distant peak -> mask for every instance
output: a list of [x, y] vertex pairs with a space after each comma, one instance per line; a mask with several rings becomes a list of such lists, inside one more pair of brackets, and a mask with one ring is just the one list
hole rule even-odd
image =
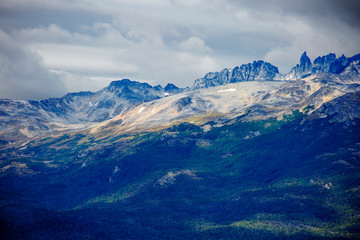
[[299, 68], [298, 71], [299, 71], [298, 74], [300, 78], [301, 78], [307, 75], [311, 72], [312, 67], [312, 63], [310, 59], [307, 55], [306, 51], [303, 51], [305, 52], [301, 55]]
[[308, 58], [307, 53], [305, 50], [304, 53], [301, 55], [300, 60], [300, 65], [301, 63], [310, 62], [311, 64], [311, 61], [309, 57]]
[[111, 82], [109, 86], [114, 86], [123, 85], [127, 85], [131, 83], [132, 83], [132, 81], [128, 79], [123, 79], [121, 80], [116, 80]]
[[301, 56], [301, 58], [306, 57], [307, 57], [307, 52], [305, 50]]
[[159, 90], [163, 89], [162, 88], [162, 86], [161, 85], [158, 85], [154, 86], [154, 89]]
[[180, 89], [178, 87], [171, 83], [168, 83], [164, 89], [166, 90], [164, 91], [172, 90], [177, 89], [175, 90]]
[[112, 81], [108, 87], [109, 88], [119, 87], [126, 86], [139, 86], [147, 88], [152, 88], [152, 86], [147, 83], [143, 83], [136, 81], [132, 81], [128, 79], [124, 79], [120, 80]]

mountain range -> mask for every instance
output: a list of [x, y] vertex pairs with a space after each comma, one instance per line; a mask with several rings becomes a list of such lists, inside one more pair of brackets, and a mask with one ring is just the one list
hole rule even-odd
[[[282, 81], [297, 80], [309, 76], [313, 76], [322, 73], [329, 73], [351, 78], [352, 76], [356, 79], [360, 72], [360, 54], [347, 58], [343, 55], [339, 58], [332, 54], [316, 58], [312, 64], [305, 51], [300, 58], [300, 64], [296, 65], [288, 74], [280, 74], [275, 66], [263, 61], [255, 61], [250, 64], [244, 64], [233, 69], [225, 69], [220, 72], [210, 72], [202, 78], [195, 80], [191, 88], [181, 89], [170, 83], [163, 88], [159, 85], [153, 87], [146, 83], [141, 83], [125, 79], [118, 81], [114, 81], [108, 86], [97, 92], [86, 92], [70, 93], [61, 98], [52, 98], [39, 101], [9, 100], [0, 100], [0, 134], [0, 142], [5, 143], [31, 138], [51, 132], [57, 133], [88, 128], [106, 120], [111, 119], [120, 114], [125, 114], [140, 104], [187, 91], [192, 95], [194, 90], [247, 81]], [[267, 83], [276, 87], [278, 83]], [[206, 112], [210, 109], [201, 109]]]
[[278, 68], [264, 61], [258, 61], [218, 72], [212, 72], [195, 81], [192, 87], [179, 88], [169, 83], [165, 88], [125, 79], [114, 82], [97, 92], [70, 93], [61, 98], [52, 98], [39, 101], [0, 99], [0, 217], [0, 239], [357, 239], [360, 235], [360, 54], [349, 58], [332, 54], [316, 58], [313, 63], [304, 51], [299, 62], [287, 75], [279, 73]]
[[274, 66], [269, 63], [262, 61], [255, 61], [252, 63], [244, 64], [233, 69], [224, 69], [220, 72], [212, 72], [207, 74], [202, 78], [195, 80], [193, 87], [193, 89], [205, 88], [237, 82], [258, 80], [262, 81], [283, 80], [298, 80], [305, 77], [319, 73], [328, 73], [344, 75], [349, 74], [359, 74], [360, 72], [359, 66], [360, 54], [358, 54], [350, 58], [346, 58], [343, 54], [340, 58], [336, 58], [335, 54], [331, 53], [325, 56], [319, 57], [314, 60], [313, 64], [305, 51], [300, 58], [300, 63], [295, 66], [288, 74], [280, 74], [277, 67]]

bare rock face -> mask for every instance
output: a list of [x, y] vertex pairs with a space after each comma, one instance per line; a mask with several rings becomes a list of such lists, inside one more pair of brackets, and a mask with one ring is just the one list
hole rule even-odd
[[168, 83], [165, 87], [164, 89], [168, 96], [168, 93], [170, 96], [170, 93], [175, 94], [179, 93], [185, 90], [180, 88], [179, 88], [173, 84], [172, 83]]
[[340, 75], [355, 74], [359, 74], [360, 64], [359, 66], [360, 54], [356, 55], [350, 58], [348, 58], [343, 55], [337, 59], [335, 54], [331, 53], [327, 55], [316, 58], [312, 64], [305, 51], [300, 58], [300, 64], [296, 65], [288, 74], [280, 76], [279, 74], [278, 79], [281, 80], [298, 80], [305, 77], [321, 73], [342, 74]]
[[292, 68], [290, 72], [286, 74], [279, 73], [278, 68], [264, 61], [255, 61], [252, 63], [244, 64], [233, 69], [228, 69], [226, 68], [219, 72], [211, 72], [207, 74], [202, 78], [195, 80], [194, 84], [192, 88], [197, 89], [212, 87], [232, 83], [246, 81], [261, 81], [284, 80], [298, 80], [313, 75], [323, 73], [342, 74], [340, 75], [356, 74], [360, 74], [360, 54], [354, 56], [350, 58], [348, 58], [343, 55], [337, 59], [335, 54], [331, 53], [327, 55], [316, 58], [313, 63], [312, 63], [305, 50], [305, 52], [301, 55], [299, 64]]
[[195, 80], [193, 87], [193, 89], [207, 88], [216, 86], [245, 81], [254, 81], [259, 80], [269, 81], [273, 80], [278, 73], [278, 68], [274, 66], [269, 63], [262, 61], [255, 61], [252, 63], [244, 64], [233, 69], [224, 69], [220, 72], [210, 72], [204, 76], [206, 77]]
[[304, 77], [311, 75], [312, 65], [310, 58], [308, 57], [306, 52], [304, 52], [301, 57], [300, 60], [300, 64], [298, 64], [294, 67], [293, 67], [291, 71], [282, 78], [285, 80], [295, 80], [300, 79]]
[[360, 119], [360, 91], [358, 92], [354, 92], [348, 93], [331, 101], [324, 103], [315, 113], [321, 114], [324, 116], [330, 116], [332, 122], [345, 122], [349, 124], [355, 119]]

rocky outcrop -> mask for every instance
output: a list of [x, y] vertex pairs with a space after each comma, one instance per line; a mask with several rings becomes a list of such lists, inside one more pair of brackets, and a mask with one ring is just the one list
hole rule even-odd
[[345, 122], [349, 125], [355, 119], [360, 119], [360, 92], [351, 92], [337, 98], [331, 101], [325, 103], [313, 114], [320, 114], [323, 116], [329, 116], [332, 122]]
[[314, 60], [314, 64], [312, 68], [312, 73], [326, 72], [336, 74], [340, 74], [348, 64], [350, 60], [343, 55], [339, 58], [336, 58], [336, 55], [333, 53], [331, 53], [325, 56], [319, 57]]
[[172, 83], [168, 83], [165, 87], [164, 89], [167, 94], [172, 93], [172, 94], [176, 94], [184, 91], [184, 89], [180, 88], [179, 88], [173, 84]]
[[300, 60], [300, 64], [298, 64], [294, 67], [293, 67], [291, 71], [282, 78], [282, 80], [295, 80], [303, 78], [310, 75], [312, 70], [312, 64], [310, 58], [308, 57], [306, 52], [304, 52], [301, 57]]
[[278, 68], [274, 66], [269, 63], [262, 61], [255, 61], [252, 63], [244, 64], [233, 69], [224, 69], [219, 72], [211, 72], [207, 74], [202, 78], [195, 80], [193, 87], [193, 89], [207, 88], [216, 86], [245, 81], [252, 81], [259, 80], [257, 81], [266, 80], [273, 80], [278, 73]]
[[335, 54], [331, 53], [327, 55], [316, 58], [312, 64], [311, 61], [307, 56], [305, 51], [300, 58], [300, 64], [296, 65], [288, 74], [280, 76], [279, 74], [278, 79], [281, 80], [296, 80], [312, 75], [322, 73], [326, 73], [346, 75], [347, 74], [359, 74], [360, 65], [359, 62], [360, 58], [360, 54], [354, 56], [350, 58], [348, 58], [343, 55], [337, 59]]
[[212, 87], [232, 83], [246, 81], [261, 81], [284, 80], [298, 80], [314, 74], [324, 73], [339, 74], [343, 75], [350, 74], [360, 74], [360, 54], [354, 56], [350, 58], [348, 58], [343, 55], [339, 58], [333, 53], [320, 57], [316, 58], [313, 63], [312, 63], [305, 50], [305, 52], [301, 55], [299, 64], [292, 68], [288, 74], [281, 74], [278, 72], [278, 68], [264, 61], [255, 61], [252, 63], [244, 64], [233, 69], [226, 68], [219, 72], [211, 72], [207, 74], [202, 78], [195, 80], [194, 84], [192, 88], [196, 89]]

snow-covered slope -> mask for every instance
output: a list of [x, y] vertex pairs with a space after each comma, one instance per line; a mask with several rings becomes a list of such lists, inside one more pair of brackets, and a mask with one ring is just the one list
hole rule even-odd
[[112, 119], [102, 123], [91, 129], [91, 133], [96, 133], [108, 131], [112, 134], [119, 133], [119, 134], [136, 131], [150, 131], [168, 127], [181, 122], [189, 122], [200, 126], [209, 127], [205, 125], [211, 122], [211, 125], [222, 125], [237, 117], [242, 116], [243, 120], [251, 120], [271, 118], [272, 117], [281, 119], [283, 115], [292, 114], [292, 110], [308, 111], [313, 112], [323, 104], [348, 93], [360, 91], [360, 79], [331, 74], [324, 73], [305, 78], [298, 81], [257, 81], [241, 82], [203, 89], [186, 92], [169, 97], [145, 103], [135, 107], [124, 113], [119, 115]]
[[[110, 120], [100, 124], [92, 130], [92, 132], [101, 131], [109, 126], [114, 127], [119, 131], [131, 131], [135, 129], [146, 129], [166, 127], [175, 123], [185, 121], [202, 123], [223, 117], [228, 119], [236, 116], [243, 112], [245, 108], [252, 105], [256, 102], [260, 101], [263, 96], [273, 90], [280, 86], [284, 82], [276, 81], [255, 81], [251, 82], [246, 82], [234, 83], [217, 87], [197, 90], [182, 93], [165, 98], [141, 104], [125, 113], [121, 114]], [[121, 124], [114, 124], [115, 122]]]
[[0, 100], [0, 141], [8, 141], [21, 140], [51, 133], [60, 133], [64, 131], [83, 129], [93, 125], [97, 122], [101, 122], [122, 113], [139, 104], [175, 94], [184, 90], [178, 88], [174, 85], [168, 85], [167, 89], [157, 86], [153, 87], [146, 83], [141, 83], [124, 79], [124, 80], [112, 82], [109, 86], [97, 92], [86, 92], [70, 93], [61, 98], [53, 98], [40, 101], [8, 100]]
[[125, 79], [119, 81], [114, 81], [107, 87], [95, 93], [89, 92], [69, 93], [62, 98], [54, 99], [49, 99], [37, 102], [30, 100], [30, 104], [37, 106], [45, 111], [53, 113], [59, 116], [63, 116], [68, 118], [72, 121], [85, 122], [100, 122], [115, 116], [138, 104], [174, 94], [170, 91], [168, 92], [160, 86], [153, 87], [146, 83], [141, 83]]

